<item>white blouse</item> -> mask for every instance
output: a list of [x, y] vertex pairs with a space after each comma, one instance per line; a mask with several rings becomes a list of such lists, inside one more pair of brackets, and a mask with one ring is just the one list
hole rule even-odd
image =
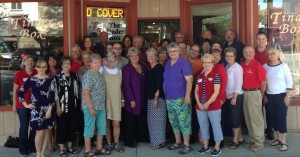
[[285, 93], [287, 89], [292, 89], [293, 82], [291, 73], [289, 68], [287, 64], [285, 63], [281, 63], [277, 65], [268, 65], [267, 63], [263, 65], [266, 71], [266, 77], [267, 87], [267, 91], [266, 89], [267, 94], [276, 94]]
[[226, 90], [226, 95], [227, 99], [231, 99], [233, 96], [234, 92], [240, 94], [238, 95], [243, 94], [242, 86], [243, 84], [243, 69], [237, 62], [230, 67], [226, 66], [227, 74], [228, 76]]

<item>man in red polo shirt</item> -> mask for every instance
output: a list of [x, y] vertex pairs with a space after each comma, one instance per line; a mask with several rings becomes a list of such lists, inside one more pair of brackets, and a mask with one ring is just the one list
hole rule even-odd
[[[267, 51], [269, 47], [267, 45], [267, 37], [266, 33], [262, 32], [258, 32], [256, 36], [257, 46], [255, 49], [255, 59], [263, 65], [269, 62], [268, 55], [267, 57], [266, 51]], [[269, 140], [273, 140], [275, 139], [274, 134], [273, 127], [271, 122], [270, 115], [269, 111], [266, 108], [266, 115], [265, 115], [267, 127], [265, 130], [266, 138]]]
[[243, 146], [250, 148], [251, 151], [257, 151], [261, 150], [264, 146], [264, 120], [263, 115], [261, 110], [262, 108], [262, 99], [266, 89], [266, 71], [260, 63], [254, 59], [255, 53], [254, 48], [250, 46], [246, 46], [243, 50], [243, 55], [245, 59], [241, 64], [244, 70], [243, 77], [243, 83], [244, 97], [243, 106], [245, 119], [249, 134], [250, 141]]

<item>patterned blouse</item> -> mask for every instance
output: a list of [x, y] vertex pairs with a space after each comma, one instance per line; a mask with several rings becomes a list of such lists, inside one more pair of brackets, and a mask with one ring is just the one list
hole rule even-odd
[[[105, 109], [106, 91], [106, 87], [104, 79], [100, 72], [94, 73], [90, 70], [83, 75], [82, 86], [82, 90], [89, 90], [90, 94], [90, 98], [93, 106], [95, 109], [96, 110], [103, 110]], [[82, 109], [86, 109], [87, 107], [83, 95], [82, 98]]]

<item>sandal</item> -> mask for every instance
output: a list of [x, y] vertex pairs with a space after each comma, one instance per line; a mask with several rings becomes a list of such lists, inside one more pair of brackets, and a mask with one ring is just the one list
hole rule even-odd
[[114, 145], [114, 149], [120, 153], [123, 153], [125, 151], [124, 148], [121, 147], [119, 143], [117, 143]]
[[189, 146], [184, 145], [182, 149], [182, 150], [179, 151], [179, 154], [187, 154], [193, 149]]
[[280, 146], [281, 144], [280, 149], [280, 151], [284, 152], [282, 151], [287, 151], [288, 149], [288, 148], [287, 144], [281, 143]]
[[84, 157], [97, 157], [95, 154], [90, 151], [88, 152], [86, 152], [84, 153]]
[[274, 146], [281, 145], [281, 141], [280, 141], [277, 139], [273, 141], [270, 145], [270, 146]]
[[95, 153], [97, 155], [110, 155], [111, 153], [112, 152], [103, 148], [99, 149], [101, 150], [96, 150]]
[[180, 148], [184, 147], [182, 146], [184, 145], [180, 144], [175, 143], [168, 147], [168, 150], [174, 150]]
[[60, 150], [59, 153], [60, 157], [67, 157], [67, 155], [64, 150]]
[[158, 149], [164, 147], [166, 145], [164, 141], [163, 143], [162, 143], [158, 145], [150, 145], [149, 148], [155, 150], [153, 149]]
[[[231, 141], [227, 144], [230, 146], [234, 144], [236, 142], [232, 141]], [[238, 145], [239, 143], [240, 145], [244, 143], [246, 141], [244, 140], [240, 141], [238, 141]]]
[[73, 154], [77, 154], [77, 151], [72, 147], [68, 148], [65, 150], [69, 153]]
[[107, 150], [111, 151], [112, 149], [111, 143], [109, 141], [107, 144], [106, 150]]
[[234, 143], [236, 142], [232, 141], [231, 146], [228, 148], [232, 149], [236, 149], [241, 145], [238, 143]]

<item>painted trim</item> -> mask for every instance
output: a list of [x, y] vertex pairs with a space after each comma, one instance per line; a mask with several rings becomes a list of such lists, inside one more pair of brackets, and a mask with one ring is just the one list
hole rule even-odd
[[12, 106], [13, 105], [9, 106], [0, 106], [0, 112], [2, 112], [13, 111]]
[[70, 6], [70, 0], [68, 0], [67, 3], [68, 7], [67, 8], [67, 16], [68, 22], [67, 20], [68, 24], [67, 22], [68, 30], [67, 28], [68, 36], [67, 34], [68, 38], [68, 43], [67, 48], [68, 46], [68, 51], [66, 52], [64, 52], [64, 54], [68, 54], [68, 56], [71, 56], [71, 54], [69, 50], [71, 50], [71, 25], [70, 27], [71, 23], [71, 19], [69, 15], [71, 15]]

